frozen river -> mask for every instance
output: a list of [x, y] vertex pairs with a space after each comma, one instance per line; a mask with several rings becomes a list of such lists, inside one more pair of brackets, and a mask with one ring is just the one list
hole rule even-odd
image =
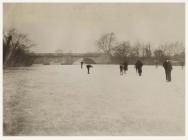
[[8, 70], [4, 70], [3, 84], [4, 92], [4, 134], [7, 135], [184, 135], [185, 111], [185, 71], [178, 67], [173, 66], [172, 77], [172, 82], [168, 83], [166, 82], [163, 68], [160, 65], [157, 69], [153, 66], [143, 66], [143, 75], [140, 77], [137, 75], [133, 66], [129, 66], [127, 74], [120, 76], [118, 65], [94, 65], [89, 76], [85, 67], [81, 70], [80, 65], [35, 65], [37, 66], [14, 68]]

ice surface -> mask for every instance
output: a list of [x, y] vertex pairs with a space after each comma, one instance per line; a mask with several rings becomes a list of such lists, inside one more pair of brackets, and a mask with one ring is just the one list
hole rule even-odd
[[172, 77], [172, 82], [166, 82], [164, 70], [160, 65], [157, 69], [153, 66], [143, 66], [143, 75], [139, 78], [133, 66], [128, 66], [128, 71], [125, 75], [120, 76], [119, 65], [95, 65], [91, 70], [91, 74], [88, 75], [85, 65], [82, 70], [79, 65], [43, 65], [25, 68], [15, 68], [8, 70], [4, 70], [4, 134], [7, 135], [184, 135], [185, 111], [185, 71], [177, 66], [173, 66]]

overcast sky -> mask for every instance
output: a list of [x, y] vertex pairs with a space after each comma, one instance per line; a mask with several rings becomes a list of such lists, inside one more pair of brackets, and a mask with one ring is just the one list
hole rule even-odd
[[75, 4], [41, 4], [4, 4], [4, 29], [15, 28], [19, 31], [28, 34], [30, 39], [38, 45], [31, 49], [36, 52], [53, 52], [58, 49], [61, 49], [65, 52], [92, 52], [97, 51], [95, 41], [104, 33], [114, 32], [119, 41], [125, 40], [129, 40], [132, 44], [137, 41], [144, 42], [150, 42], [154, 47], [161, 43], [178, 41], [185, 42], [185, 25], [184, 4], [146, 4]]

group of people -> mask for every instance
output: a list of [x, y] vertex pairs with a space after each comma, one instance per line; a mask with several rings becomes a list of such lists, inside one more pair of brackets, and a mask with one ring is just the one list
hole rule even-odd
[[[165, 68], [166, 81], [169, 82], [171, 81], [171, 76], [172, 66], [171, 62], [167, 59], [166, 58], [163, 64], [164, 70]], [[135, 67], [136, 71], [139, 75], [140, 77], [142, 74], [142, 69], [143, 63], [139, 60], [137, 60], [136, 64], [135, 62]], [[123, 63], [127, 65], [124, 65], [120, 64], [120, 75], [123, 75], [124, 66], [126, 66], [126, 68], [128, 68], [128, 63], [127, 62]], [[157, 62], [157, 66], [158, 68], [158, 64]], [[129, 69], [125, 69], [127, 70]]]
[[[143, 63], [139, 60], [137, 60], [136, 64], [135, 62], [135, 67], [136, 71], [139, 75], [140, 77], [142, 73], [142, 69]], [[126, 60], [123, 64], [120, 64], [120, 75], [121, 75], [125, 74], [128, 69], [128, 64]]]
[[[165, 68], [166, 81], [169, 82], [171, 81], [171, 76], [172, 66], [171, 62], [167, 59], [166, 59], [163, 64], [164, 70]], [[142, 75], [142, 71], [143, 63], [142, 64], [141, 60], [137, 60], [136, 64], [135, 62], [135, 67], [136, 71], [140, 77]], [[126, 74], [126, 72], [128, 69], [128, 62], [126, 61], [122, 64], [120, 64], [120, 75]], [[88, 74], [90, 74], [90, 68], [94, 67], [90, 64], [87, 64], [86, 66]], [[83, 68], [83, 64], [85, 63], [81, 62], [81, 69]]]

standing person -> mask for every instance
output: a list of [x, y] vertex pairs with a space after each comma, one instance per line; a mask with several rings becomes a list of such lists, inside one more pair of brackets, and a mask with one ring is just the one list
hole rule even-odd
[[128, 69], [128, 64], [126, 60], [123, 64], [123, 69], [125, 74]]
[[81, 63], [81, 70], [83, 66], [83, 61], [79, 62]]
[[167, 58], [163, 64], [164, 70], [165, 68], [165, 73], [167, 82], [170, 82], [171, 81], [171, 77], [172, 65], [168, 59]]
[[123, 66], [124, 65], [120, 64], [120, 75], [123, 75]]
[[142, 73], [142, 69], [143, 63], [139, 60], [138, 59], [135, 65], [136, 65], [136, 68], [139, 74], [140, 77]]
[[86, 66], [88, 73], [89, 75], [90, 73], [90, 68], [94, 67], [93, 66], [89, 64], [87, 65]]

